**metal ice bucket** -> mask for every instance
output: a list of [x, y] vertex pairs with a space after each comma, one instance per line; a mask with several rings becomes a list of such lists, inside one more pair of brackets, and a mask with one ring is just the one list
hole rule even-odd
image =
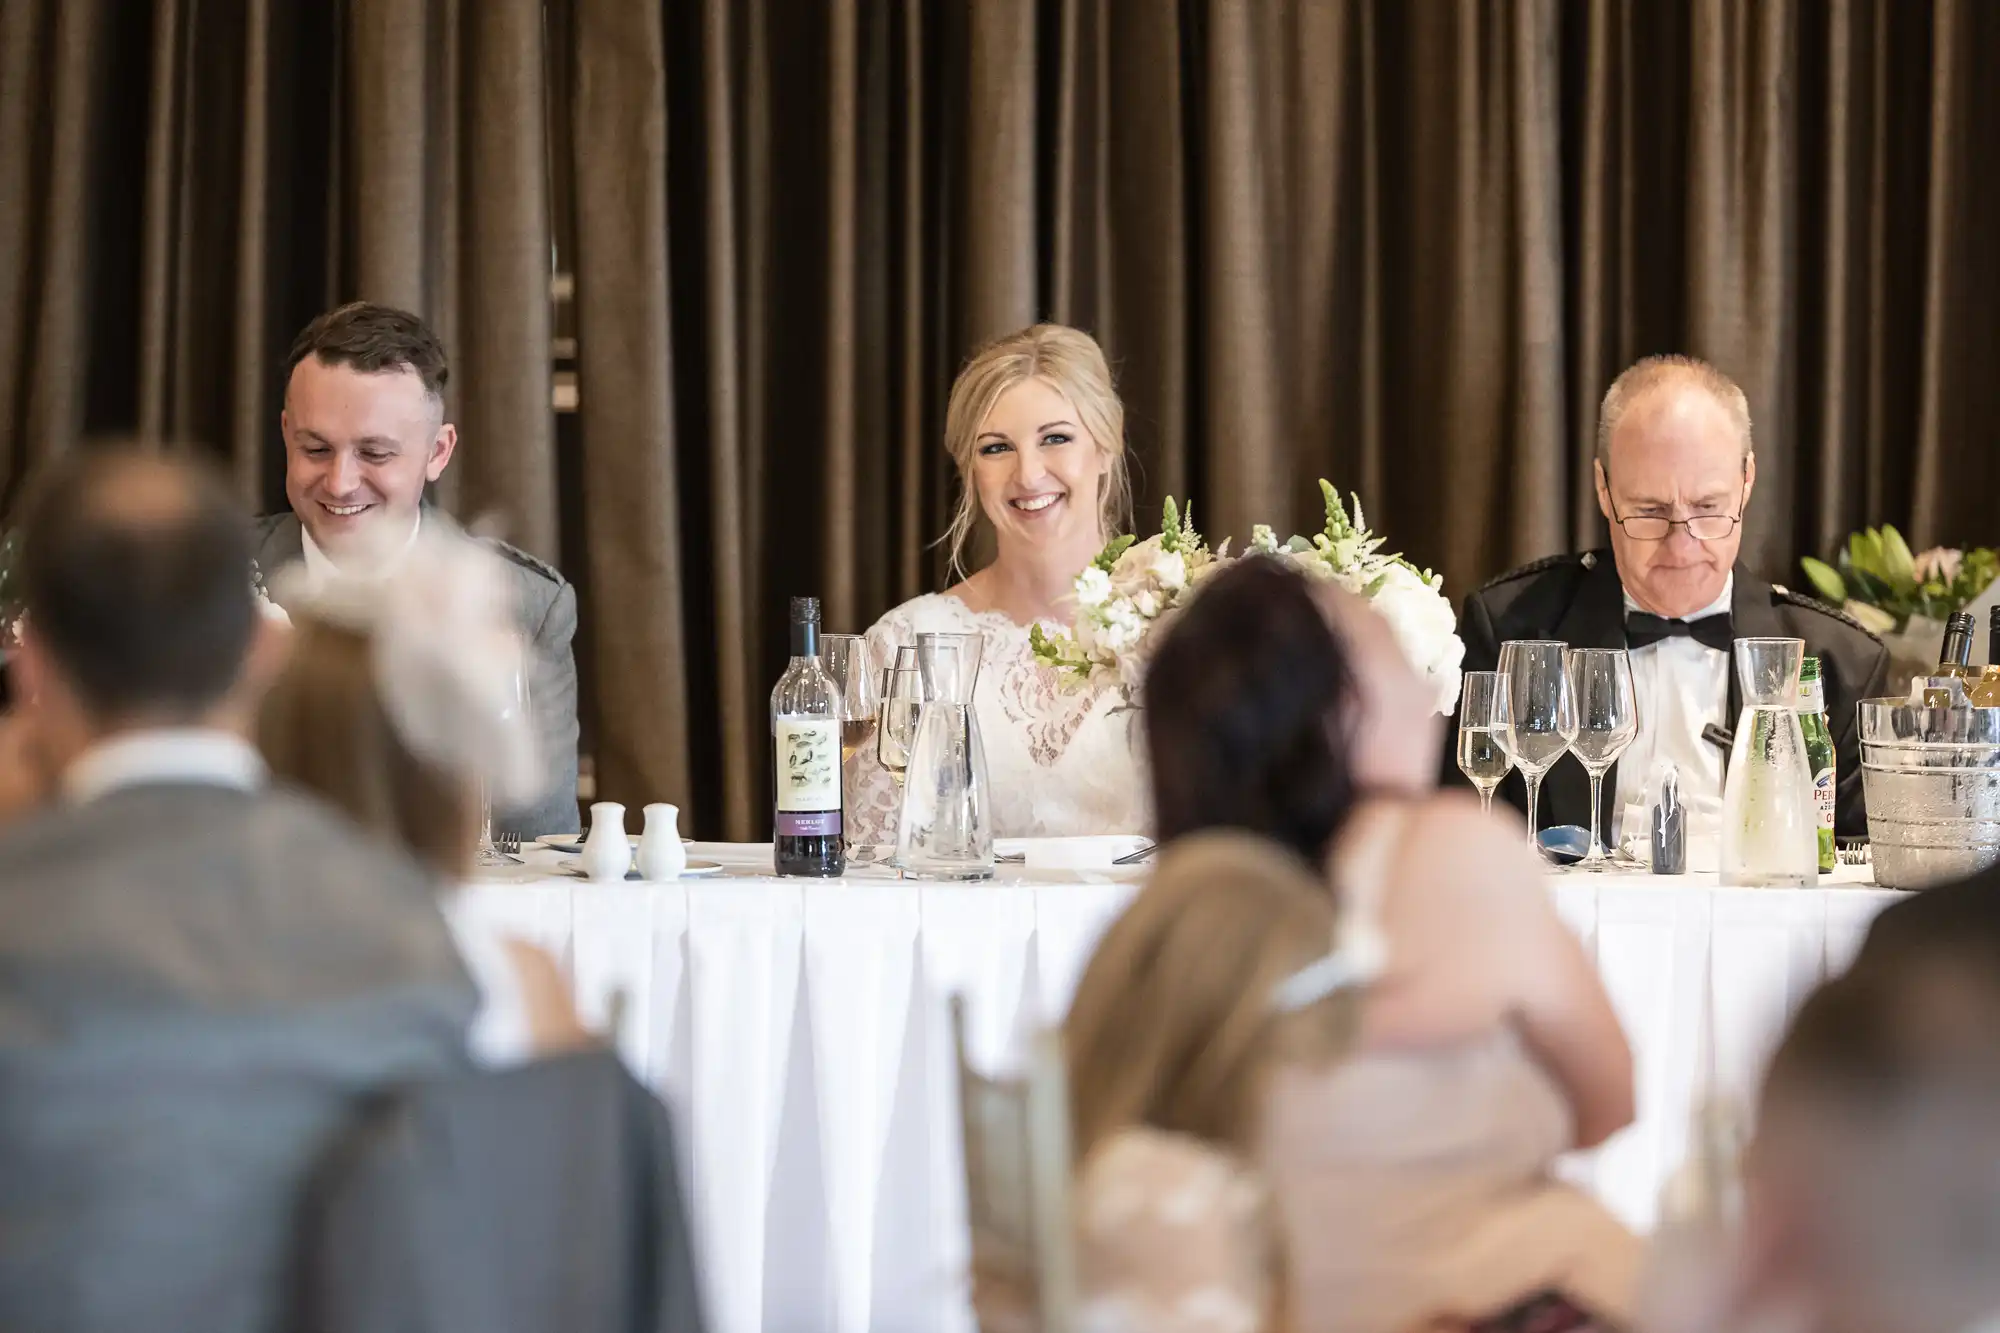
[[2000, 860], [2000, 708], [1935, 708], [1913, 705], [1901, 698], [1863, 700], [1859, 705], [1862, 766], [1874, 876], [1883, 887], [1916, 889], [1966, 876]]

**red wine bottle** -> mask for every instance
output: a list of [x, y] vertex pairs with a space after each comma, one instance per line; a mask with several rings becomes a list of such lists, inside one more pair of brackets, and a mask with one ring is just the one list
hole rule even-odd
[[791, 662], [772, 693], [771, 708], [775, 764], [774, 863], [779, 876], [829, 878], [844, 874], [840, 697], [819, 656], [819, 604], [816, 598], [791, 599]]

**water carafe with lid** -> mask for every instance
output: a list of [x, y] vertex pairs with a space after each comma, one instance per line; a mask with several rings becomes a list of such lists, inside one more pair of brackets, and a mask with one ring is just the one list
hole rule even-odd
[[976, 633], [927, 633], [917, 635], [917, 654], [924, 696], [908, 761], [897, 840], [897, 863], [907, 878], [935, 880], [983, 880], [994, 876], [994, 854], [987, 772], [973, 701], [983, 648], [983, 637]]
[[1798, 683], [1805, 652], [1803, 640], [1786, 638], [1747, 638], [1734, 641], [1734, 660], [1743, 699], [1727, 767], [1723, 797], [1720, 866], [1722, 884], [1755, 887], [1810, 887], [1818, 881], [1818, 817], [1804, 735], [1796, 710]]

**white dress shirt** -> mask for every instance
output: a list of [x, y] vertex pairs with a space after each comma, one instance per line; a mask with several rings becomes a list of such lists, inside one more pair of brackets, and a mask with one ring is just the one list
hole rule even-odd
[[[337, 563], [318, 546], [307, 528], [301, 522], [300, 531], [303, 558], [309, 586], [316, 590], [324, 586], [326, 582], [342, 572]], [[422, 515], [421, 508], [407, 540], [394, 556], [384, 561], [377, 572], [378, 576], [390, 573], [415, 544], [421, 528]]]
[[[1616, 797], [1612, 809], [1613, 841], [1648, 830], [1649, 810], [1664, 763], [1676, 765], [1692, 864], [1696, 841], [1718, 839], [1726, 754], [1701, 736], [1710, 723], [1730, 728], [1734, 721], [1725, 718], [1731, 657], [1692, 638], [1678, 635], [1629, 651], [1639, 723], [1637, 735], [1618, 761]], [[1733, 572], [1713, 604], [1684, 618], [1690, 622], [1731, 611]], [[1626, 614], [1642, 610], [1627, 592], [1623, 600]]]
[[253, 745], [235, 734], [211, 728], [148, 728], [113, 737], [92, 746], [67, 767], [61, 779], [63, 798], [80, 805], [126, 787], [162, 783], [205, 785], [248, 791], [261, 787], [267, 779], [266, 766]]

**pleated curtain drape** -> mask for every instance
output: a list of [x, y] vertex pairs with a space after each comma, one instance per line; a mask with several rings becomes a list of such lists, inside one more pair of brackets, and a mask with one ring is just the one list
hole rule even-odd
[[[786, 598], [822, 595], [830, 628], [861, 629], [891, 604], [947, 581], [938, 549], [956, 485], [939, 439], [954, 368], [978, 341], [1043, 317], [1082, 325], [1102, 339], [1120, 376], [1145, 523], [1162, 494], [1190, 497], [1211, 536], [1316, 524], [1318, 477], [1357, 491], [1399, 550], [1442, 571], [1455, 598], [1514, 562], [1602, 539], [1588, 472], [1597, 397], [1619, 368], [1647, 352], [1690, 351], [1720, 363], [1750, 394], [1760, 465], [1744, 558], [1779, 581], [1862, 522], [1897, 521], [1920, 543], [1993, 541], [1999, 285], [2000, 196], [1984, 156], [2000, 138], [2000, 8], [1972, 0], [675, 0], [354, 0], [298, 8], [262, 0], [8, 0], [0, 14], [0, 466], [10, 487], [35, 459], [85, 431], [136, 430], [219, 448], [251, 503], [278, 504], [275, 369], [292, 332], [321, 307], [358, 295], [410, 305], [436, 322], [450, 346], [463, 451], [444, 499], [464, 513], [498, 512], [521, 545], [561, 561], [582, 595], [587, 738], [606, 797], [679, 800], [706, 835], [758, 838], [768, 829], [767, 689], [782, 665]], [[551, 409], [551, 269], [570, 275], [578, 413], [559, 430]]]

